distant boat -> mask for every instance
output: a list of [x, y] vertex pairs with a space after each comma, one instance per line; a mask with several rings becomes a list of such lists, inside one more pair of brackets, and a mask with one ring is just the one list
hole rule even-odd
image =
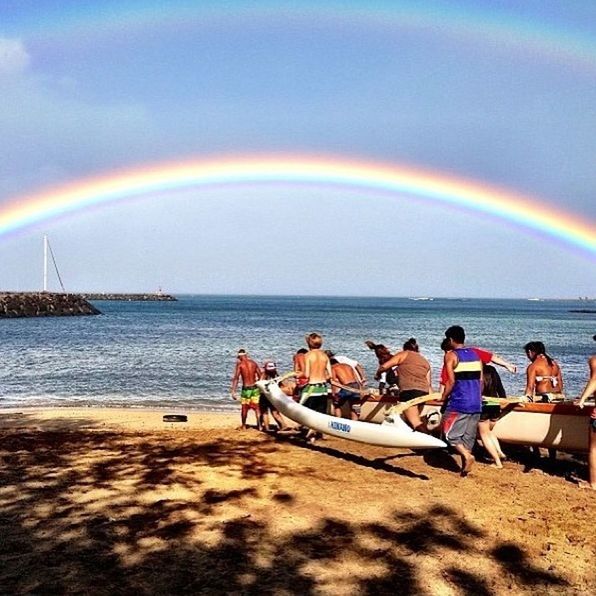
[[410, 298], [410, 300], [419, 301], [432, 301], [435, 299], [431, 297], [412, 297], [414, 298]]
[[531, 301], [539, 302], [544, 300], [540, 298], [529, 298], [526, 300]]

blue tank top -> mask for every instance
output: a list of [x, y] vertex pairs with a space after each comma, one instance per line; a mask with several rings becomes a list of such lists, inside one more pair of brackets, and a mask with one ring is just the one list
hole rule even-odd
[[461, 413], [472, 414], [480, 413], [482, 409], [482, 385], [481, 381], [482, 371], [482, 363], [476, 352], [471, 348], [458, 348], [453, 351], [458, 357], [458, 363], [454, 370], [455, 376], [455, 384], [448, 400], [447, 410], [454, 411]]

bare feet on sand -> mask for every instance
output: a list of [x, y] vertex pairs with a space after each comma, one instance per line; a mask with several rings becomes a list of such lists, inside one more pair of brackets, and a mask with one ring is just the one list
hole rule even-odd
[[476, 461], [474, 456], [470, 455], [469, 457], [465, 458], [463, 458], [462, 465], [461, 475], [462, 477], [466, 477], [469, 473], [475, 462]]

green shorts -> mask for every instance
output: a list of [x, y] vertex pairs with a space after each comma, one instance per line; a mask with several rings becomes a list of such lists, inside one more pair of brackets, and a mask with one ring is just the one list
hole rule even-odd
[[241, 405], [247, 405], [253, 408], [258, 407], [260, 399], [261, 394], [259, 388], [255, 386], [249, 387], [243, 387], [241, 393], [240, 397], [240, 401]]

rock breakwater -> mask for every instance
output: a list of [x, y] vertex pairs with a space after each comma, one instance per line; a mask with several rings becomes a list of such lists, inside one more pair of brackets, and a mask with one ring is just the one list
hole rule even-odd
[[173, 296], [169, 294], [159, 293], [86, 293], [81, 296], [87, 300], [100, 301], [106, 300], [123, 301], [176, 301], [177, 299]]
[[49, 316], [73, 316], [102, 314], [102, 313], [79, 294], [40, 292], [0, 292], [0, 318], [44, 317]]

